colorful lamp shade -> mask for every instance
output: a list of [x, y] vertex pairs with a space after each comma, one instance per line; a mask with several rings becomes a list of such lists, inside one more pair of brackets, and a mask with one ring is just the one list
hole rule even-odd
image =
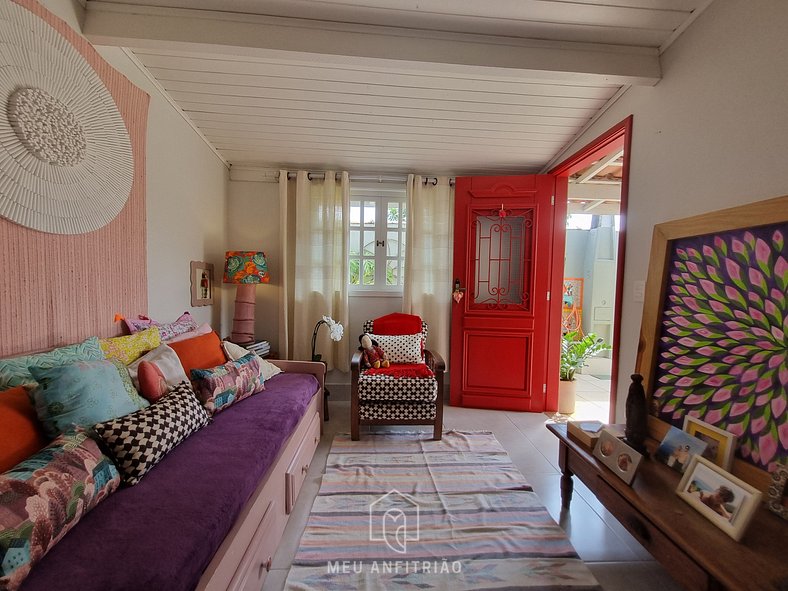
[[226, 256], [224, 276], [224, 283], [237, 284], [235, 304], [235, 310], [231, 340], [239, 344], [249, 344], [255, 341], [254, 327], [255, 305], [255, 285], [261, 283], [268, 283], [270, 280], [265, 253], [260, 251], [227, 251]]
[[223, 283], [245, 284], [269, 283], [270, 279], [265, 252], [259, 251], [226, 251], [226, 257]]

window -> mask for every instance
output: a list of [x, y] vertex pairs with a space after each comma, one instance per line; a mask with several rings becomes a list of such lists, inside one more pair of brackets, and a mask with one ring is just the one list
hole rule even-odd
[[381, 190], [351, 189], [350, 213], [349, 260], [349, 281], [352, 292], [402, 292], [405, 266], [405, 248], [407, 216], [405, 190], [400, 186], [395, 190]]

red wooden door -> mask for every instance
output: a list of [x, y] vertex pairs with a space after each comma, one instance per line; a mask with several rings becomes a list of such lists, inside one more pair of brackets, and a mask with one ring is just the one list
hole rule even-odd
[[[452, 303], [451, 371], [451, 405], [507, 410], [542, 411], [554, 405], [547, 402], [548, 383], [558, 385], [557, 351], [550, 353], [550, 347], [559, 348], [555, 330], [550, 331], [551, 315], [560, 323], [560, 291], [556, 292], [552, 306], [549, 300], [555, 272], [562, 276], [565, 207], [555, 207], [556, 178], [549, 175], [504, 177], [459, 177], [455, 182], [454, 278], [464, 290], [462, 300]], [[552, 254], [560, 248], [560, 266]], [[560, 240], [554, 240], [557, 230]]]

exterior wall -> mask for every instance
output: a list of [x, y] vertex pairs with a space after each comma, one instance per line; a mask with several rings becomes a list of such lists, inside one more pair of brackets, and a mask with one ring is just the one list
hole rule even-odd
[[788, 87], [788, 52], [784, 37], [788, 14], [788, 3], [780, 0], [764, 0], [755, 4], [742, 0], [716, 0], [662, 56], [663, 80], [653, 88], [631, 88], [562, 155], [569, 156], [629, 115], [634, 114], [629, 194], [617, 414], [617, 420], [623, 420], [625, 398], [638, 344], [642, 303], [633, 301], [633, 283], [646, 279], [651, 235], [656, 223], [788, 194], [788, 171], [783, 162], [788, 150], [788, 111], [784, 106]]

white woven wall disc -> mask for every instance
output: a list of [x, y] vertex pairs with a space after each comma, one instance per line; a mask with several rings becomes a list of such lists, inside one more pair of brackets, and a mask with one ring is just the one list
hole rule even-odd
[[3, 112], [0, 116], [0, 216], [30, 228], [55, 234], [81, 234], [101, 228], [115, 218], [125, 205], [133, 184], [134, 164], [128, 131], [112, 97], [97, 74], [78, 51], [50, 25], [26, 9], [7, 0], [0, 0], [0, 102]]

